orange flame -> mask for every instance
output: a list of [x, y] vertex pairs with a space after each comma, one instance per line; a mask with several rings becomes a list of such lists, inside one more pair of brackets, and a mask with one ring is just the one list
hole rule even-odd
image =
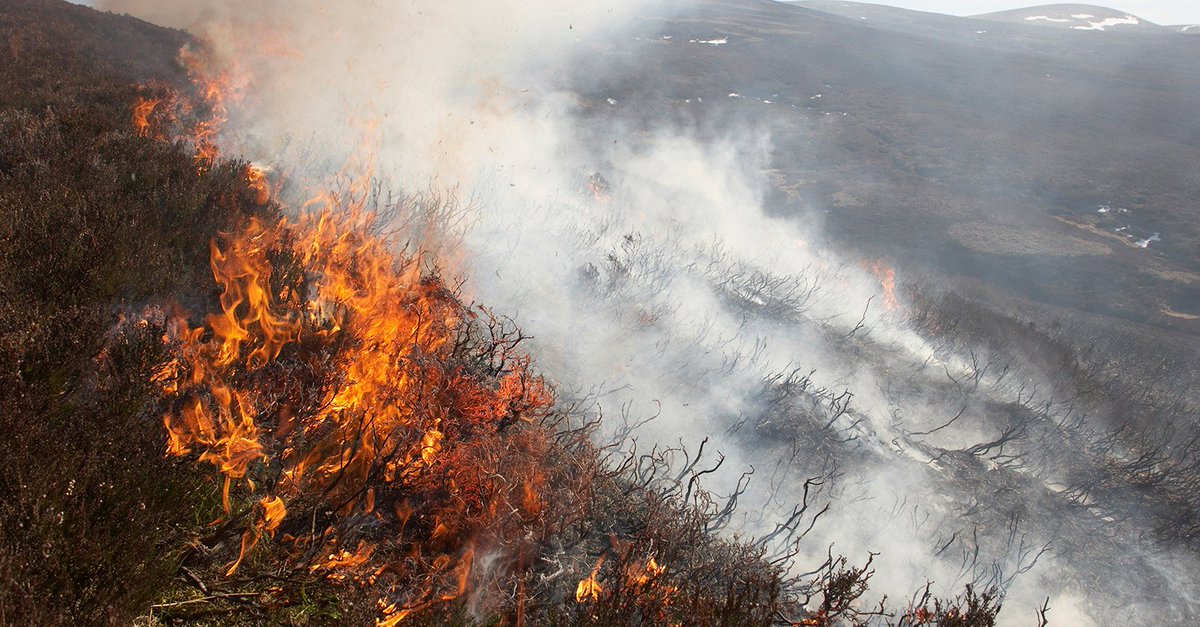
[[526, 478], [522, 484], [522, 507], [527, 514], [532, 517], [538, 517], [546, 506], [539, 494], [539, 489], [544, 481], [544, 478], [541, 473], [533, 473], [533, 475]]
[[879, 281], [883, 290], [884, 304], [887, 310], [893, 312], [901, 310], [901, 306], [895, 292], [895, 270], [882, 259], [878, 259], [867, 267]]
[[329, 554], [324, 561], [315, 564], [309, 569], [313, 571], [330, 571], [328, 577], [335, 580], [344, 578], [346, 576], [336, 571], [357, 567], [367, 563], [375, 550], [375, 546], [362, 542], [354, 553], [344, 550]]
[[[380, 490], [392, 488], [387, 511], [401, 528], [414, 516], [414, 506], [396, 499], [421, 482], [437, 481], [460, 493], [459, 480], [479, 481], [478, 474], [462, 470], [465, 459], [441, 462], [464, 432], [496, 430], [499, 424], [528, 422], [547, 411], [555, 399], [542, 379], [529, 373], [529, 358], [513, 354], [499, 377], [465, 370], [454, 358], [458, 338], [473, 316], [437, 278], [423, 274], [421, 256], [398, 256], [374, 230], [374, 218], [363, 209], [362, 196], [325, 194], [312, 202], [319, 209], [295, 222], [284, 219], [269, 229], [258, 219], [211, 242], [211, 270], [220, 289], [219, 310], [194, 329], [177, 317], [168, 335], [176, 344], [175, 355], [154, 371], [153, 380], [177, 408], [164, 414], [168, 455], [198, 454], [198, 460], [214, 465], [223, 479], [223, 507], [227, 513], [236, 509], [242, 487], [254, 492], [254, 470], [268, 464], [284, 469], [272, 497], [258, 502], [262, 512], [243, 535], [241, 552], [227, 572], [233, 575], [264, 534], [271, 535], [286, 521], [286, 500], [319, 497], [339, 512], [351, 506], [375, 512]], [[261, 383], [290, 346], [326, 346], [326, 367], [337, 373], [308, 410], [281, 409], [274, 391]], [[350, 573], [374, 560], [376, 545], [365, 544], [353, 552], [340, 548], [309, 568], [335, 581], [370, 579]], [[436, 552], [457, 551], [464, 541], [464, 521], [443, 517], [432, 529], [425, 548]], [[295, 260], [306, 278], [304, 295], [277, 286], [275, 257]], [[537, 512], [536, 496], [518, 483], [494, 498]], [[393, 623], [425, 606], [457, 597], [461, 592], [432, 594], [423, 606], [410, 606], [386, 616]], [[447, 570], [444, 553], [433, 561], [437, 571], [467, 584], [469, 556], [458, 571]], [[496, 518], [515, 510], [490, 498], [482, 508]], [[327, 543], [325, 537], [307, 537], [309, 543]]]
[[196, 150], [195, 160], [198, 171], [202, 173], [210, 169], [216, 162], [220, 154], [216, 139], [229, 121], [229, 103], [240, 98], [240, 93], [234, 87], [233, 75], [242, 73], [230, 71], [212, 71], [214, 64], [207, 59], [203, 49], [199, 51], [190, 47], [186, 47], [180, 50], [179, 61], [185, 67], [192, 82], [199, 89], [200, 95], [208, 111], [208, 118], [197, 122], [192, 131], [192, 140]]
[[654, 557], [651, 557], [645, 566], [633, 579], [634, 583], [639, 586], [647, 586], [665, 572], [666, 568], [658, 565]]
[[155, 131], [155, 121], [165, 118], [174, 123], [183, 120], [193, 120], [185, 130], [175, 129], [173, 133], [177, 139], [190, 142], [195, 150], [195, 163], [198, 171], [203, 174], [215, 164], [220, 155], [217, 145], [218, 135], [223, 131], [229, 120], [229, 104], [241, 99], [241, 90], [237, 88], [234, 77], [244, 80], [245, 74], [235, 63], [228, 71], [214, 72], [206, 49], [188, 46], [181, 50], [178, 58], [196, 89], [199, 103], [187, 98], [178, 98], [174, 92], [154, 83], [144, 85], [157, 93], [167, 90], [166, 96], [150, 97], [139, 97], [132, 109], [130, 121], [139, 136], [166, 139], [167, 133]]
[[[437, 603], [443, 603], [455, 600], [465, 593], [474, 558], [474, 548], [469, 546], [462, 557], [454, 568], [455, 587], [451, 591], [436, 595], [429, 591], [422, 595], [422, 600], [401, 608], [394, 603], [389, 603], [384, 599], [378, 600], [384, 617], [376, 620], [376, 627], [394, 627], [410, 616]], [[439, 570], [446, 568], [453, 561], [447, 556], [442, 557]]]
[[591, 572], [590, 576], [580, 581], [577, 587], [575, 595], [576, 601], [580, 603], [591, 601], [598, 601], [603, 592], [603, 588], [600, 584], [597, 577], [598, 573], [606, 558], [603, 554]]
[[251, 163], [247, 165], [245, 169], [245, 174], [248, 185], [255, 195], [254, 198], [255, 204], [262, 206], [267, 204], [274, 198], [274, 191], [268, 176], [268, 171], [266, 167]]
[[249, 550], [255, 546], [264, 534], [272, 538], [288, 513], [282, 499], [275, 497], [265, 497], [258, 502], [262, 510], [252, 527], [245, 531], [242, 538], [239, 556], [226, 572], [226, 576], [230, 576], [236, 572]]
[[[193, 328], [182, 312], [171, 319], [167, 336], [174, 354], [154, 371], [152, 379], [173, 407], [163, 415], [169, 456], [193, 456], [214, 466], [223, 481], [223, 508], [228, 515], [255, 508], [237, 559], [227, 571], [233, 575], [263, 535], [271, 536], [289, 524], [287, 509], [318, 506], [335, 518], [363, 512], [397, 530], [398, 540], [362, 542], [351, 552], [334, 522], [322, 533], [297, 523], [283, 536], [289, 543], [322, 549], [292, 554], [306, 571], [334, 580], [371, 584], [386, 570], [424, 572], [429, 582], [410, 591], [406, 604], [383, 602], [381, 624], [392, 625], [430, 605], [458, 598], [468, 586], [476, 538], [511, 519], [522, 525], [542, 510], [537, 491], [543, 479], [530, 460], [517, 468], [532, 479], [523, 486], [485, 469], [496, 462], [472, 447], [512, 425], [523, 426], [548, 413], [555, 396], [542, 379], [532, 374], [530, 360], [506, 344], [485, 369], [458, 352], [479, 318], [435, 275], [428, 272], [424, 253], [397, 253], [370, 211], [372, 160], [370, 153], [339, 172], [340, 189], [317, 194], [303, 206], [300, 218], [268, 223], [255, 218], [210, 242], [211, 271], [220, 292], [218, 309]], [[203, 172], [215, 164], [217, 133], [227, 117], [228, 80], [209, 80], [199, 59], [182, 54], [214, 117], [196, 128], [197, 167]], [[258, 206], [273, 202], [275, 193], [268, 169], [251, 163], [244, 170], [244, 184]], [[283, 374], [288, 367], [320, 372], [302, 385]], [[537, 452], [545, 436], [532, 434], [518, 445]], [[271, 496], [253, 501], [256, 483], [268, 486]], [[288, 389], [308, 384], [300, 398], [289, 397]], [[451, 504], [444, 506], [422, 494], [436, 494]]]
[[150, 136], [151, 126], [150, 116], [161, 101], [157, 98], [149, 99], [140, 96], [133, 109], [131, 122], [137, 131], [139, 136], [146, 137]]

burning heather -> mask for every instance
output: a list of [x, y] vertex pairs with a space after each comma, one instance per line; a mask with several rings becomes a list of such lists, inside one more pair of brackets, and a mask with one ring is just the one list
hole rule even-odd
[[[528, 338], [511, 322], [465, 301], [441, 276], [436, 256], [400, 239], [390, 227], [432, 210], [420, 200], [389, 201], [372, 178], [379, 144], [372, 124], [362, 151], [293, 211], [278, 204], [285, 180], [259, 164], [237, 166], [247, 215], [211, 240], [209, 262], [218, 307], [204, 315], [172, 306], [143, 315], [140, 326], [161, 325], [167, 356], [148, 376], [161, 394], [167, 454], [211, 469], [219, 486], [220, 511], [187, 561], [218, 579], [210, 584], [187, 569], [201, 593], [236, 580], [238, 592], [155, 605], [164, 616], [189, 617], [176, 609], [227, 598], [285, 608], [310, 586], [327, 586], [372, 608], [376, 624], [500, 616], [522, 623], [562, 616], [579, 623], [764, 623], [791, 616], [805, 626], [893, 616], [893, 610], [860, 607], [874, 571], [832, 556], [806, 575], [789, 574], [801, 540], [825, 510], [809, 513], [811, 478], [791, 515], [758, 540], [722, 539], [748, 486], [747, 474], [723, 497], [706, 491], [701, 478], [721, 469], [725, 456], [707, 460], [704, 442], [693, 457], [684, 447], [638, 451], [635, 439], [597, 447], [599, 418], [576, 401], [560, 400], [521, 347]], [[228, 73], [213, 80], [197, 54], [186, 48], [180, 58], [202, 99], [196, 106], [167, 88], [145, 86], [162, 94], [135, 102], [130, 122], [136, 135], [192, 147], [198, 177], [222, 165], [214, 137], [228, 120]], [[992, 590], [977, 600], [969, 588], [964, 601], [936, 602], [983, 625], [999, 610]], [[784, 282], [756, 273], [724, 278], [756, 307]], [[869, 267], [882, 283], [888, 310], [898, 309], [893, 271], [881, 261]], [[608, 181], [594, 174], [585, 186], [600, 206], [610, 202]], [[254, 213], [269, 206], [285, 216], [269, 220]], [[639, 325], [654, 326], [657, 317], [643, 312]], [[941, 624], [931, 614], [910, 624]]]
[[901, 309], [900, 303], [896, 293], [896, 281], [895, 270], [881, 259], [869, 264], [869, 271], [879, 280], [881, 286], [884, 305], [888, 311], [895, 312]]
[[[618, 463], [591, 443], [595, 426], [561, 403], [519, 346], [527, 339], [515, 326], [482, 307], [469, 306], [440, 278], [434, 258], [391, 237], [378, 215], [419, 210], [416, 203], [381, 206], [369, 149], [335, 176], [328, 189], [312, 195], [291, 218], [264, 219], [253, 211], [274, 204], [283, 182], [253, 163], [239, 167], [248, 216], [211, 240], [211, 278], [219, 293], [216, 310], [201, 316], [174, 306], [146, 311], [137, 324], [143, 328], [160, 326], [168, 356], [148, 374], [163, 398], [166, 453], [211, 469], [219, 486], [220, 511], [185, 562], [217, 580], [188, 575], [204, 594], [238, 581], [238, 591], [156, 605], [159, 615], [187, 619], [189, 605], [230, 599], [253, 612], [287, 606], [313, 585], [367, 601], [377, 626], [455, 616], [506, 616], [518, 623], [558, 615], [576, 622], [606, 624], [618, 616], [681, 625], [690, 615], [757, 623], [793, 609], [784, 569], [763, 560], [763, 548], [713, 538], [707, 527], [727, 513], [697, 483], [696, 461], [678, 475], [669, 472], [671, 452], [655, 452]], [[211, 136], [227, 117], [223, 96], [185, 50], [183, 57], [204, 101], [194, 107], [172, 92], [134, 103], [131, 123], [137, 136], [165, 138], [168, 130], [194, 151], [198, 177], [222, 166]], [[174, 103], [174, 113], [158, 109], [162, 102]]]
[[[154, 377], [173, 408], [165, 417], [169, 453], [212, 465], [222, 478], [223, 525], [244, 524], [238, 555], [224, 574], [231, 577], [262, 538], [284, 532], [276, 548], [285, 567], [380, 589], [383, 624], [392, 625], [420, 609], [457, 599], [466, 589], [478, 550], [494, 554], [492, 559], [513, 560], [522, 549], [510, 545], [541, 534], [549, 470], [540, 466], [554, 438], [541, 424], [554, 402], [546, 383], [529, 372], [529, 359], [515, 349], [520, 336], [508, 334], [489, 313], [464, 307], [437, 277], [423, 272], [420, 257], [396, 257], [362, 206], [361, 189], [312, 201], [312, 212], [299, 222], [264, 225], [255, 219], [212, 244], [212, 267], [222, 307], [193, 330], [183, 317], [171, 319], [168, 333], [175, 357], [161, 366]], [[511, 565], [488, 576], [508, 578]], [[279, 276], [282, 260], [287, 260], [290, 276]]]

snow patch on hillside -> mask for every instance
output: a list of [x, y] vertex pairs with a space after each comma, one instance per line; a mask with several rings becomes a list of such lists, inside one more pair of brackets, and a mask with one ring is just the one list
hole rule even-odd
[[1077, 30], [1094, 30], [1103, 31], [1114, 26], [1123, 25], [1139, 25], [1143, 22], [1136, 17], [1131, 15], [1127, 15], [1120, 17], [1115, 17], [1107, 18], [1097, 21], [1089, 21], [1087, 25], [1080, 25], [1071, 27]]
[[[1050, 5], [1028, 9], [1021, 9], [987, 14], [976, 17], [998, 21], [1076, 30], [1101, 31], [1116, 29], [1124, 30], [1128, 27], [1155, 27], [1155, 25], [1129, 13], [1098, 7], [1091, 7], [1075, 5]], [[1174, 28], [1181, 29], [1182, 25]]]

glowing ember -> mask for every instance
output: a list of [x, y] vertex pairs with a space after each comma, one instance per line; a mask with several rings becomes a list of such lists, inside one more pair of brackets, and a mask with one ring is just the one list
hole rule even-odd
[[[936, 615], [931, 611], [925, 607], [921, 607], [907, 613], [906, 617], [911, 624], [916, 625], [924, 625], [932, 623], [936, 620]], [[951, 610], [951, 616], [954, 614], [953, 610]]]

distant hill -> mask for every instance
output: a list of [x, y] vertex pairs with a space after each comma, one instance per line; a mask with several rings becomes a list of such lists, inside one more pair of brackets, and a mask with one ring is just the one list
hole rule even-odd
[[788, 4], [865, 21], [876, 20], [884, 22], [896, 21], [914, 24], [921, 23], [961, 23], [962, 18], [939, 13], [922, 11], [866, 2], [857, 2], [842, 0], [784, 0]]
[[[914, 34], [972, 46], [989, 45], [988, 35], [996, 31], [1027, 32], [1033, 30], [1032, 40], [1036, 41], [1042, 35], [1056, 34], [1037, 29], [1028, 29], [1024, 23], [998, 24], [990, 20], [967, 18], [869, 3], [840, 0], [786, 0], [785, 4], [857, 21], [860, 27]], [[1010, 49], [1015, 44], [1020, 46], [1026, 43], [1008, 38], [1004, 45]]]
[[[780, 216], [820, 209], [825, 232], [866, 257], [887, 256], [912, 270], [937, 267], [1008, 289], [1030, 300], [1200, 334], [1200, 216], [1194, 209], [1200, 190], [1200, 165], [1200, 127], [1194, 114], [1200, 74], [1193, 62], [1200, 41], [1154, 25], [1127, 35], [1037, 26], [1024, 20], [963, 18], [837, 1], [783, 3], [764, 0], [708, 0], [671, 15], [652, 16], [627, 35], [645, 42], [643, 53], [625, 59], [615, 53], [629, 49], [607, 40], [596, 44], [578, 70], [585, 99], [593, 103], [599, 129], [637, 119], [648, 128], [673, 115], [717, 127], [729, 120], [770, 129], [776, 159], [769, 176], [773, 186], [768, 203]], [[1015, 233], [1053, 233], [1063, 244], [1036, 255], [1002, 254]], [[1107, 255], [1066, 255], [1074, 237], [1107, 247]], [[1068, 14], [1102, 14], [1088, 7], [1063, 5]], [[725, 45], [701, 47], [688, 41], [726, 39]], [[965, 233], [983, 233], [987, 223], [986, 245]]]
[[1160, 26], [1128, 13], [1100, 6], [1077, 4], [1056, 4], [1038, 6], [992, 13], [976, 16], [977, 18], [1001, 22], [1019, 23], [1068, 29], [1089, 31], [1108, 31], [1112, 30], [1129, 31], [1162, 30]]

